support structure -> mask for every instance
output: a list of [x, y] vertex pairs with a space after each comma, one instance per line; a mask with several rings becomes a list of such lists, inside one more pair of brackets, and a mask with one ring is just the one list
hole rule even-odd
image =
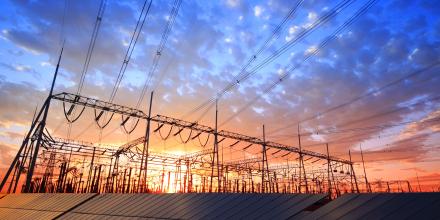
[[221, 192], [221, 181], [219, 161], [218, 142], [218, 99], [216, 99], [215, 108], [215, 126], [213, 136], [214, 134], [214, 141], [212, 154], [211, 169], [211, 174], [209, 192], [213, 192], [213, 180], [215, 176], [215, 167], [217, 170], [217, 175], [216, 173], [217, 179], [217, 192]]
[[300, 124], [298, 124], [298, 131], [297, 129], [298, 135], [298, 139], [299, 153], [298, 151], [299, 157], [299, 191], [301, 194], [302, 190], [302, 180], [301, 175], [304, 179], [305, 192], [307, 193], [309, 192], [307, 179], [306, 172], [304, 166], [304, 161], [303, 156], [304, 158], [303, 152], [301, 148], [301, 139], [300, 128]]
[[[327, 171], [328, 187], [328, 194], [330, 199], [332, 196], [332, 190], [331, 177], [330, 173], [332, 172], [331, 163], [330, 159], [328, 159], [327, 160]], [[329, 150], [328, 145], [328, 143], [326, 143], [326, 149], [328, 157], [329, 158], [330, 158]]]
[[143, 141], [143, 149], [140, 167], [140, 173], [138, 179], [138, 189], [142, 192], [147, 192], [148, 190], [148, 186], [147, 182], [148, 178], [148, 162], [149, 150], [150, 136], [151, 116], [152, 104], [154, 92], [152, 90], [150, 97], [150, 99], [148, 111], [148, 116], [146, 120], [147, 122], [145, 136], [146, 137], [142, 139]]
[[363, 154], [363, 153], [361, 145], [359, 145], [360, 149], [361, 156], [363, 168], [364, 173], [364, 177], [366, 186], [366, 191], [370, 193], [372, 192], [371, 187], [368, 181], [366, 172], [364, 159]]
[[[127, 193], [166, 192], [231, 192], [290, 193], [301, 192], [312, 193], [323, 192], [323, 182], [333, 179], [335, 183], [328, 182], [332, 188], [338, 189], [335, 182], [350, 180], [355, 171], [341, 172], [347, 167], [354, 169], [351, 161], [316, 152], [302, 149], [300, 129], [298, 125], [298, 146], [291, 146], [266, 140], [264, 125], [262, 138], [254, 137], [218, 129], [218, 102], [216, 105], [215, 126], [211, 127], [194, 122], [190, 122], [161, 115], [151, 116], [153, 93], [151, 93], [150, 104], [147, 114], [140, 110], [74, 94], [62, 93], [52, 95], [52, 90], [50, 95], [36, 116], [31, 128], [1, 184], [2, 189], [10, 178], [11, 180], [8, 191], [14, 190], [22, 173], [26, 173], [26, 192], [74, 192], [81, 193], [92, 192]], [[92, 109], [103, 114], [120, 115], [122, 119], [122, 127], [129, 119], [146, 121], [145, 135], [119, 146], [104, 147], [98, 144], [58, 138], [50, 135], [43, 122], [51, 100], [73, 105]], [[164, 140], [175, 137], [182, 145], [198, 143], [197, 150], [180, 155], [154, 152], [154, 145], [150, 146], [153, 133]], [[223, 155], [228, 148], [234, 151], [242, 151], [249, 156], [242, 158], [228, 158]], [[44, 167], [45, 173], [31, 171], [28, 164]], [[332, 164], [334, 169], [340, 169], [340, 173], [328, 174]], [[222, 149], [222, 159], [219, 158], [219, 143], [227, 147]], [[298, 161], [297, 165], [284, 164], [288, 160]], [[319, 161], [326, 161], [328, 166], [324, 170]], [[162, 130], [167, 130], [164, 137]], [[298, 154], [299, 158], [291, 158]], [[261, 173], [261, 180], [257, 178]]]
[[[262, 178], [261, 183], [261, 192], [264, 193], [266, 192], [266, 183], [269, 183], [270, 186], [270, 174], [267, 157], [266, 139], [265, 136], [265, 128], [264, 124], [262, 128], [263, 130], [263, 135], [262, 154], [262, 165], [261, 163], [262, 170], [261, 174]], [[266, 173], [267, 175], [267, 181], [266, 178]]]
[[[38, 115], [33, 122], [31, 126], [30, 130], [24, 140], [17, 154], [9, 168], [0, 186], [0, 191], [2, 190], [12, 170], [15, 168], [14, 177], [10, 184], [12, 185], [18, 183], [21, 172], [25, 169], [25, 163], [29, 156], [29, 162], [27, 168], [26, 182], [25, 183], [24, 192], [28, 192], [32, 191], [32, 179], [34, 172], [39, 150], [42, 143], [41, 142], [43, 135], [43, 133], [46, 127], [46, 122], [49, 110], [52, 95], [57, 77], [64, 48], [62, 47], [54, 74], [48, 97], [45, 102], [40, 111]], [[20, 163], [20, 156], [23, 163]], [[20, 154], [24, 151], [25, 153], [24, 155]], [[31, 138], [31, 144], [28, 143]]]
[[355, 176], [355, 172], [353, 166], [351, 155], [351, 151], [349, 149], [349, 159], [351, 163], [350, 164], [350, 176], [352, 188], [352, 192], [354, 192], [353, 187], [353, 181], [354, 179], [354, 183], [356, 188], [355, 188], [357, 193], [360, 193], [358, 184], [356, 174]]

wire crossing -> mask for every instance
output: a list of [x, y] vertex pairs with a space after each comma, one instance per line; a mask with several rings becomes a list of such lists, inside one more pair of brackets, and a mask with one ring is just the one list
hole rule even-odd
[[228, 85], [215, 96], [209, 99], [195, 108], [184, 116], [183, 117], [185, 118], [198, 111], [204, 108], [208, 105], [214, 103], [216, 99], [220, 98], [221, 94], [225, 94], [228, 91], [232, 89], [235, 85], [239, 83], [239, 79], [245, 74], [246, 70], [259, 56], [265, 50], [270, 47], [273, 43], [279, 36], [281, 32], [286, 24], [295, 14], [303, 2], [303, 0], [300, 0], [292, 7], [287, 15], [283, 19], [275, 28], [270, 36], [265, 40], [263, 44], [248, 60], [241, 68], [240, 71]]
[[[326, 13], [301, 32], [292, 40], [283, 45], [283, 46], [273, 53], [265, 58], [265, 59], [249, 71], [239, 76], [232, 82], [228, 85], [220, 92], [217, 95], [214, 99], [219, 99], [227, 93], [231, 91], [238, 85], [246, 80], [254, 74], [275, 60], [279, 57], [314, 31], [319, 27], [327, 22], [338, 14], [344, 9], [354, 2], [351, 0], [346, 0], [339, 3], [332, 9], [327, 13]], [[200, 109], [206, 107], [204, 106], [210, 105], [209, 108], [213, 107], [212, 101], [207, 104], [199, 107], [195, 109]], [[204, 114], [207, 112], [205, 110]], [[200, 116], [203, 117], [204, 115]]]
[[134, 30], [128, 47], [122, 64], [113, 88], [109, 99], [109, 102], [113, 102], [114, 99], [120, 86], [122, 80], [129, 63], [135, 47], [138, 40], [147, 17], [150, 11], [151, 6], [152, 4], [152, 0], [146, 0], [143, 5], [141, 12], [139, 16]]
[[100, 28], [105, 9], [107, 4], [107, 0], [101, 0], [101, 1], [96, 19], [92, 33], [87, 52], [85, 61], [82, 68], [81, 75], [76, 94], [79, 95], [81, 94], [84, 84], [85, 79], [89, 66], [91, 59], [93, 53]]
[[136, 108], [139, 108], [142, 102], [150, 84], [151, 84], [154, 74], [155, 73], [158, 66], [159, 62], [161, 56], [170, 33], [174, 24], [182, 1], [180, 0], [175, 0], [168, 19], [166, 27], [162, 35], [161, 40], [156, 51], [156, 54], [154, 55], [153, 62], [148, 73], [147, 78], [144, 84], [139, 98], [136, 104]]
[[321, 116], [337, 110], [348, 106], [363, 99], [371, 96], [385, 90], [386, 89], [399, 84], [405, 81], [406, 80], [416, 77], [440, 65], [440, 62], [435, 62], [425, 67], [421, 68], [406, 75], [398, 79], [388, 83], [376, 89], [370, 91], [354, 98], [350, 100], [349, 101], [335, 106], [325, 110], [307, 118], [305, 118], [296, 123], [292, 123], [277, 129], [269, 132], [271, 134], [279, 132], [288, 128], [294, 127], [295, 126], [299, 123], [301, 123], [309, 121], [317, 118]]
[[292, 65], [289, 69], [288, 67], [286, 72], [258, 95], [252, 99], [252, 100], [242, 107], [235, 113], [229, 117], [219, 125], [222, 126], [229, 122], [257, 101], [264, 95], [268, 93], [274, 89], [278, 85], [288, 78], [293, 71], [298, 68], [309, 59], [314, 56], [330, 42], [337, 37], [338, 34], [344, 30], [349, 26], [359, 17], [363, 14], [370, 8], [372, 7], [377, 0], [371, 0], [367, 2], [354, 14], [340, 26], [328, 37], [320, 43], [318, 47], [312, 52], [307, 54], [302, 61], [295, 65]]

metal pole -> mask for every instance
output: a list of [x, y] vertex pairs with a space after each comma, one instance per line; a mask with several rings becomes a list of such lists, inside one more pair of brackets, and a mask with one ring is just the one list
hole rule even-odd
[[[215, 164], [215, 160], [217, 157], [217, 170], [219, 171], [218, 169], [219, 162], [218, 159], [218, 153], [217, 149], [218, 141], [218, 134], [217, 130], [218, 122], [218, 99], [216, 99], [216, 103], [215, 120], [215, 124], [214, 139], [214, 143], [212, 159], [211, 164], [211, 174], [209, 191], [211, 194], [213, 187], [214, 170]], [[220, 183], [219, 175], [218, 176], [218, 183]], [[218, 171], [218, 175], [219, 173]]]
[[421, 192], [421, 188], [419, 178], [417, 173], [416, 171], [416, 175], [418, 184], [419, 192]]
[[113, 158], [112, 156], [109, 166], [109, 167], [107, 179], [106, 184], [106, 192], [110, 192], [110, 183], [112, 172], [111, 173], [112, 168]]
[[128, 179], [128, 183], [127, 188], [125, 192], [128, 193], [130, 192], [130, 185], [131, 181], [130, 183], [131, 177], [132, 167], [130, 167], [129, 170]]
[[222, 187], [221, 186], [220, 166], [219, 156], [219, 152], [218, 135], [218, 98], [216, 101], [216, 106], [215, 123], [215, 146], [217, 165], [217, 170], [218, 188], [218, 192], [221, 192]]
[[362, 162], [363, 166], [364, 176], [365, 179], [367, 192], [371, 192], [371, 189], [369, 184], [368, 181], [366, 172], [364, 160], [363, 153], [361, 146], [362, 145], [359, 145], [360, 149]]
[[126, 185], [126, 174], [127, 176], [126, 172], [127, 170], [125, 167], [123, 177], [122, 189], [121, 192], [124, 193], [125, 193], [126, 187], [125, 183]]
[[88, 176], [86, 186], [86, 192], [87, 192], [89, 188], [89, 184], [91, 180], [93, 169], [95, 155], [96, 151], [96, 147], [94, 147], [93, 150], [92, 158], [91, 162]]
[[102, 165], [99, 165], [98, 173], [97, 178], [96, 182], [95, 180], [94, 192], [96, 193], [100, 193], [99, 188], [100, 190], [99, 184], [100, 186], [101, 175], [101, 171]]
[[[147, 180], [148, 170], [148, 161], [149, 147], [150, 131], [151, 115], [152, 103], [153, 99], [154, 91], [152, 91], [150, 97], [149, 107], [148, 114], [146, 131], [143, 151], [141, 159], [140, 171], [138, 179], [138, 190], [141, 190], [140, 183], [141, 185], [142, 170], [144, 170], [144, 176], [143, 181], [146, 187], [148, 188]], [[145, 165], [144, 166], [144, 167], [141, 166]], [[148, 189], [145, 190], [148, 191]]]
[[41, 144], [42, 134], [43, 134], [46, 123], [48, 112], [50, 105], [50, 100], [51, 100], [55, 84], [58, 73], [59, 68], [64, 46], [63, 46], [60, 53], [56, 68], [53, 79], [48, 98], [47, 97], [46, 105], [44, 109], [44, 112], [43, 117], [40, 123], [40, 128], [38, 131], [38, 135], [37, 142], [35, 146], [34, 153], [31, 161], [30, 162], [29, 168], [26, 179], [25, 192], [30, 192], [31, 188], [31, 182], [33, 175], [40, 145]]
[[263, 124], [263, 137], [262, 154], [262, 177], [261, 184], [262, 188], [261, 189], [262, 193], [265, 193], [265, 161], [267, 160], [266, 155], [267, 157], [266, 152], [265, 135], [265, 127]]
[[308, 187], [307, 178], [304, 165], [302, 150], [301, 143], [300, 126], [300, 124], [298, 124], [298, 135], [299, 153], [300, 164], [299, 169], [300, 169], [299, 174], [299, 190], [301, 194], [301, 170], [302, 168], [304, 179], [306, 189], [306, 193], [308, 193]]
[[357, 176], [356, 178], [355, 172], [353, 168], [353, 165], [351, 156], [351, 152], [349, 149], [349, 154], [350, 164], [351, 174], [354, 180], [357, 193], [359, 193], [359, 189], [357, 181]]
[[[273, 189], [273, 184], [271, 188], [270, 174], [268, 164], [267, 149], [265, 135], [265, 127], [263, 124], [263, 138], [264, 148], [265, 160], [265, 164], [263, 164], [263, 166], [266, 165], [266, 169], [267, 177], [270, 190], [271, 189]], [[270, 191], [273, 192], [273, 191], [274, 190]]]
[[326, 143], [327, 156], [328, 160], [327, 158], [327, 163], [328, 167], [327, 165], [328, 177], [328, 190], [329, 198], [331, 198], [331, 185], [330, 172], [332, 172], [331, 170], [330, 163], [330, 159], [329, 152], [328, 143]]

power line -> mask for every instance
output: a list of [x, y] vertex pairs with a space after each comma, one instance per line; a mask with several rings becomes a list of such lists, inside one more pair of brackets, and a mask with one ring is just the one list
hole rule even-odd
[[[243, 74], [240, 78], [236, 79], [235, 83], [221, 93], [217, 97], [219, 98], [236, 87], [239, 83], [244, 81], [270, 63], [286, 52], [295, 45], [318, 28], [320, 26], [328, 21], [335, 16], [341, 11], [354, 2], [350, 0], [346, 0], [341, 2], [332, 9], [329, 13], [325, 14], [296, 36], [296, 38], [288, 42], [271, 55], [267, 57], [250, 71]], [[213, 104], [211, 104], [209, 108], [212, 108]], [[200, 116], [203, 117], [204, 115]]]
[[[368, 133], [363, 133], [359, 135], [355, 135], [353, 136], [335, 139], [319, 143], [305, 145], [305, 147], [310, 147], [321, 146], [326, 143], [331, 144], [335, 144], [335, 145], [339, 144], [358, 143], [368, 140], [379, 139], [388, 138], [398, 136], [404, 134], [405, 134], [409, 131], [404, 131], [406, 132], [401, 132], [386, 134], [380, 135], [376, 137], [370, 137], [370, 136], [366, 138], [356, 138], [354, 137], [361, 136], [368, 136]], [[437, 132], [432, 132], [429, 134], [433, 134]], [[412, 139], [409, 139], [405, 141], [409, 141]], [[399, 144], [402, 144], [400, 141]]]
[[153, 76], [157, 68], [161, 56], [168, 38], [171, 31], [179, 10], [182, 1], [180, 0], [175, 0], [168, 19], [166, 27], [162, 35], [161, 40], [154, 56], [152, 65], [151, 66], [146, 79], [139, 98], [136, 105], [136, 108], [139, 108], [151, 82], [153, 78]]
[[301, 123], [315, 119], [320, 116], [327, 114], [341, 108], [343, 108], [363, 99], [371, 96], [388, 88], [396, 85], [407, 80], [415, 77], [433, 68], [439, 66], [440, 62], [436, 62], [420, 69], [414, 71], [398, 79], [388, 83], [379, 88], [375, 89], [356, 97], [352, 99], [347, 102], [337, 105], [325, 110], [325, 111], [318, 113], [313, 116], [303, 119], [297, 122], [293, 123], [287, 125], [272, 131], [268, 132], [270, 134], [276, 133], [288, 128], [295, 126], [299, 123]]
[[141, 12], [139, 16], [134, 30], [128, 47], [122, 64], [109, 99], [109, 102], [112, 103], [116, 95], [127, 68], [133, 52], [140, 35], [144, 24], [151, 7], [152, 3], [152, 0], [150, 0], [148, 6], [147, 5], [148, 0], [145, 0]]
[[101, 0], [101, 1], [96, 19], [92, 33], [87, 52], [85, 61], [82, 68], [80, 80], [78, 86], [77, 93], [75, 94], [80, 95], [83, 88], [83, 87], [85, 79], [89, 66], [93, 51], [95, 47], [96, 41], [99, 31], [101, 24], [101, 23], [106, 6], [107, 2], [107, 0]]
[[[390, 110], [383, 111], [358, 119], [353, 120], [345, 123], [336, 125], [335, 127], [342, 127], [350, 125], [355, 124], [377, 118], [387, 115], [399, 112], [400, 111], [410, 109], [424, 104], [427, 102], [435, 101], [440, 100], [440, 96], [435, 96], [437, 97], [428, 98], [421, 100], [420, 101], [406, 106], [394, 108]], [[366, 132], [364, 133], [342, 138], [335, 140], [327, 141], [327, 143], [339, 143], [343, 140], [344, 140], [348, 139], [346, 138], [361, 137], [371, 132]], [[427, 122], [425, 123], [432, 122], [437, 122], [439, 118], [437, 117], [436, 117], [425, 121]], [[402, 122], [401, 125], [408, 124], [410, 124], [410, 122]], [[307, 147], [313, 146], [315, 145], [310, 145]], [[397, 123], [396, 126], [398, 125]]]
[[[248, 60], [241, 68], [239, 72], [230, 83], [215, 96], [210, 98], [183, 116], [185, 118], [206, 107], [213, 104], [215, 100], [227, 93], [229, 91], [233, 89], [236, 85], [240, 83], [241, 79], [246, 75], [247, 75], [246, 70], [259, 56], [261, 53], [273, 44], [274, 40], [278, 38], [281, 31], [288, 20], [292, 18], [297, 11], [299, 7], [303, 2], [303, 0], [300, 0], [292, 7], [287, 15], [283, 19], [275, 28], [272, 33], [257, 50]], [[211, 105], [208, 109], [212, 107]]]
[[[91, 58], [99, 31], [101, 23], [107, 2], [107, 0], [101, 0], [98, 11], [96, 20], [94, 26], [89, 44], [85, 61], [82, 70], [79, 83], [78, 84], [77, 93], [75, 94], [80, 95], [84, 84], [85, 78], [90, 62]], [[69, 4], [69, 0], [66, 0], [65, 2], [62, 21], [61, 34], [61, 40], [63, 45], [65, 41], [65, 22], [68, 8]], [[70, 115], [76, 111], [76, 108], [72, 105], [66, 116]], [[69, 138], [71, 131], [72, 121], [68, 120], [69, 127], [67, 135]], [[61, 120], [60, 124], [56, 127], [55, 132], [59, 129], [63, 122]]]
[[359, 17], [363, 14], [370, 8], [372, 7], [377, 0], [370, 0], [364, 4], [361, 8], [340, 26], [328, 37], [320, 43], [318, 47], [312, 52], [307, 54], [301, 62], [296, 65], [294, 65], [290, 68], [280, 77], [268, 87], [261, 93], [254, 98], [244, 106], [220, 124], [220, 126], [223, 126], [245, 110], [258, 100], [265, 94], [269, 92], [273, 89], [279, 84], [289, 77], [293, 70], [299, 68], [302, 64], [315, 55], [331, 41], [342, 31], [350, 25]]
[[65, 0], [64, 3], [63, 15], [61, 24], [60, 39], [60, 47], [62, 47], [62, 45], [65, 40], [65, 22], [67, 15], [67, 11], [69, 4], [69, 0]]
[[433, 96], [435, 97], [426, 98], [422, 100], [406, 106], [399, 107], [386, 111], [375, 114], [368, 116], [355, 120], [341, 124], [337, 125], [337, 126], [341, 127], [350, 125], [355, 124], [376, 118], [391, 114], [404, 110], [410, 109], [424, 104], [427, 102], [437, 101], [440, 100], [440, 96]]
[[[369, 126], [365, 127], [361, 127], [342, 129], [340, 130], [335, 128], [333, 129], [323, 130], [312, 132], [301, 133], [301, 136], [324, 135], [339, 134], [347, 133], [351, 133], [367, 131], [381, 130], [390, 128], [395, 127], [412, 124], [415, 123], [422, 123], [435, 122], [439, 120], [440, 120], [440, 117], [436, 117], [423, 121], [418, 120], [402, 121], [404, 122], [386, 124]], [[291, 134], [287, 135], [282, 135], [268, 136], [273, 138], [278, 137], [295, 137], [298, 135], [296, 134]]]

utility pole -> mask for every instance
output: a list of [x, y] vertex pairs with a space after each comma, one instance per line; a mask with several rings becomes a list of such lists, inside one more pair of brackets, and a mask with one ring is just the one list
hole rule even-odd
[[[355, 172], [353, 166], [352, 158], [351, 156], [351, 152], [349, 149], [349, 153], [350, 165], [351, 179], [354, 179], [356, 190], [357, 193], [359, 193], [359, 189], [357, 181], [357, 176], [356, 178]], [[353, 189], [353, 183], [351, 183], [352, 185], [352, 191]]]
[[[265, 193], [265, 172], [267, 172], [267, 176], [268, 182], [270, 178], [269, 173], [267, 157], [266, 143], [265, 134], [265, 127], [263, 124], [263, 137], [262, 154], [263, 157], [262, 162], [262, 182], [261, 180], [262, 188], [262, 193]], [[268, 171], [265, 171], [265, 167], [266, 165], [266, 170]]]
[[221, 185], [219, 166], [218, 146], [218, 98], [216, 98], [215, 109], [215, 122], [214, 141], [213, 152], [212, 156], [211, 167], [211, 176], [210, 183], [209, 192], [212, 192], [213, 188], [213, 184], [214, 172], [215, 165], [217, 166], [218, 192], [220, 192], [221, 188], [220, 183]]
[[90, 189], [89, 188], [89, 184], [91, 180], [94, 163], [94, 160], [96, 151], [96, 147], [93, 148], [92, 158], [91, 162], [88, 176], [86, 186], [86, 190]]
[[298, 132], [297, 130], [298, 135], [299, 153], [299, 191], [301, 194], [301, 175], [301, 171], [303, 172], [305, 185], [306, 189], [306, 193], [308, 193], [308, 186], [306, 173], [305, 171], [303, 157], [301, 143], [300, 126], [300, 124], [298, 124]]
[[43, 117], [36, 132], [38, 132], [37, 136], [37, 140], [33, 154], [30, 162], [28, 171], [26, 179], [25, 189], [24, 192], [30, 192], [31, 190], [31, 183], [38, 155], [39, 149], [40, 146], [42, 141], [42, 137], [46, 124], [46, 122], [50, 105], [50, 101], [52, 97], [55, 84], [63, 52], [64, 46], [63, 46], [60, 53], [51, 86], [50, 90], [49, 95], [44, 106], [44, 110]]
[[113, 157], [112, 157], [109, 165], [109, 169], [106, 183], [106, 192], [110, 192], [110, 183], [112, 174], [111, 170], [112, 172]]
[[363, 166], [364, 176], [365, 179], [367, 192], [370, 192], [371, 194], [371, 188], [368, 182], [366, 171], [365, 166], [364, 160], [363, 153], [361, 145], [359, 145], [360, 149], [362, 162]]
[[[149, 146], [150, 132], [151, 114], [154, 91], [152, 91], [150, 96], [150, 100], [149, 105], [147, 123], [146, 128], [145, 139], [143, 145], [144, 145], [143, 152], [141, 157], [140, 174], [139, 172], [138, 183], [138, 190], [139, 192], [143, 190], [144, 189], [142, 186], [141, 188], [141, 183], [142, 181], [145, 185], [145, 190], [143, 191], [147, 192], [148, 190], [147, 178], [148, 172], [148, 166]], [[143, 182], [142, 180], [141, 182], [142, 177], [142, 172], [144, 169]]]
[[419, 192], [422, 192], [419, 179], [417, 172], [416, 171], [417, 183], [418, 181]]
[[215, 123], [215, 140], [214, 138], [216, 152], [217, 168], [218, 188], [218, 192], [221, 192], [222, 187], [221, 186], [220, 166], [219, 155], [219, 151], [218, 134], [218, 99], [216, 99], [216, 106]]
[[332, 193], [331, 189], [331, 185], [330, 172], [332, 172], [331, 169], [329, 152], [328, 143], [326, 143], [327, 157], [327, 163], [328, 167], [327, 165], [328, 177], [327, 175], [328, 181], [328, 193], [330, 200], [331, 198]]

